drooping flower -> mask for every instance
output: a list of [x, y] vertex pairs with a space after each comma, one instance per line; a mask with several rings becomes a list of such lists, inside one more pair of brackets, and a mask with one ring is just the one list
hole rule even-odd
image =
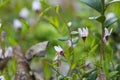
[[85, 40], [88, 35], [88, 28], [87, 27], [82, 29], [80, 28], [78, 28], [78, 31], [80, 38], [81, 36], [84, 41], [85, 41]]
[[22, 24], [18, 19], [14, 19], [13, 24], [14, 28], [17, 30], [22, 28]]
[[109, 37], [111, 34], [112, 30], [112, 28], [109, 32], [107, 28], [104, 29], [104, 34], [103, 39], [104, 43], [107, 43]]
[[56, 51], [56, 55], [54, 59], [56, 62], [57, 60], [58, 66], [61, 66], [61, 61], [60, 56], [64, 56], [65, 58], [63, 50], [60, 46], [54, 46], [54, 48]]
[[58, 55], [64, 56], [64, 52], [62, 48], [59, 46], [54, 46], [54, 48], [56, 51]]
[[41, 4], [39, 0], [34, 0], [32, 3], [32, 7], [33, 11], [38, 12], [41, 10]]
[[23, 8], [20, 12], [19, 15], [21, 18], [26, 19], [29, 17], [29, 10], [27, 8]]
[[0, 80], [5, 80], [4, 76], [0, 76]]

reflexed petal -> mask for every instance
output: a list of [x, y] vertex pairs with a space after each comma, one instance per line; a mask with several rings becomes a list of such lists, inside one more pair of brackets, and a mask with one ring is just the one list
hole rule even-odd
[[109, 33], [107, 28], [105, 28], [105, 35], [106, 37]]
[[58, 46], [60, 51], [63, 51], [63, 49], [59, 46]]
[[81, 29], [82, 28], [78, 28], [79, 37], [80, 35], [82, 38], [82, 33], [83, 33]]
[[113, 29], [111, 29], [109, 34], [111, 34]]
[[54, 49], [58, 52], [60, 52], [64, 50], [59, 46], [54, 46]]

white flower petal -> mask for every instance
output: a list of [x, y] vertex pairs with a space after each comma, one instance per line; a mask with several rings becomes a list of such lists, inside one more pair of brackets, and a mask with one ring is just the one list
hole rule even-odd
[[4, 76], [0, 76], [0, 80], [5, 80]]
[[111, 34], [113, 29], [111, 29], [109, 35]]
[[82, 28], [78, 28], [79, 37], [80, 35], [82, 38], [82, 33], [83, 33], [81, 29]]
[[13, 24], [14, 28], [17, 29], [22, 28], [22, 24], [18, 19], [14, 19]]
[[83, 28], [83, 30], [80, 28], [78, 28], [78, 32], [81, 37], [87, 37], [88, 35], [88, 28], [86, 27], [87, 28]]
[[19, 14], [21, 18], [26, 19], [29, 17], [29, 10], [27, 8], [23, 8], [20, 12]]
[[32, 9], [35, 11], [40, 11], [41, 9], [41, 4], [38, 0], [34, 0], [32, 3]]
[[13, 51], [12, 47], [8, 47], [5, 52], [5, 57], [12, 57], [13, 55]]
[[59, 53], [64, 50], [59, 46], [54, 46], [54, 49], [57, 50], [55, 51]]
[[60, 47], [62, 46], [58, 46], [60, 51], [62, 51], [64, 50]]

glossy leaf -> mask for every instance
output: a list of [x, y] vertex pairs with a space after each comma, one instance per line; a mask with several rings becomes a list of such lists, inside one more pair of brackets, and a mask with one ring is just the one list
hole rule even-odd
[[76, 31], [72, 31], [71, 34], [74, 35], [78, 34], [78, 32]]
[[92, 53], [94, 53], [97, 49], [99, 47], [97, 43], [90, 51], [89, 54]]
[[79, 38], [77, 37], [72, 39], [72, 43], [75, 44], [78, 42]]
[[83, 2], [92, 8], [101, 13], [103, 12], [103, 8], [102, 5], [101, 0], [82, 0], [82, 2]]
[[62, 37], [57, 40], [64, 41], [66, 41], [70, 38], [66, 37]]
[[90, 20], [97, 20], [99, 22], [103, 23], [105, 19], [105, 16], [99, 16], [95, 17], [89, 17]]
[[108, 27], [107, 28], [118, 20], [118, 18], [117, 17], [113, 17], [105, 21], [104, 26], [104, 27]]

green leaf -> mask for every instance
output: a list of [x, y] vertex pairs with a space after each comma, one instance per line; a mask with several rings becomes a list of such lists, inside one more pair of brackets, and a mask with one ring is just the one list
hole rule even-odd
[[70, 38], [66, 37], [62, 37], [57, 40], [64, 41], [66, 41]]
[[114, 17], [111, 18], [105, 21], [104, 26], [104, 27], [108, 27], [107, 28], [118, 20], [118, 18], [114, 16]]
[[22, 31], [22, 35], [26, 35], [24, 34], [28, 31], [29, 27], [28, 23], [23, 20], [21, 20], [23, 25]]
[[76, 31], [72, 31], [71, 34], [74, 35], [78, 34], [78, 32]]
[[80, 40], [78, 39], [80, 38], [76, 37], [72, 39], [72, 43], [75, 44]]
[[92, 8], [101, 13], [103, 13], [104, 10], [103, 9], [102, 5], [101, 0], [80, 0]]
[[105, 19], [105, 16], [99, 16], [95, 17], [89, 17], [90, 20], [97, 20], [99, 22], [103, 23]]
[[120, 0], [112, 0], [114, 1], [110, 1], [106, 6], [106, 7], [114, 3], [116, 3], [120, 2]]
[[95, 52], [99, 46], [98, 45], [97, 43], [90, 51], [89, 54], [91, 53], [95, 53]]
[[71, 65], [71, 68], [72, 70], [76, 67], [77, 63], [78, 62], [74, 63]]
[[8, 39], [11, 45], [15, 46], [19, 44], [12, 38], [10, 36]]
[[118, 71], [113, 71], [112, 72], [111, 71], [109, 75], [111, 78], [117, 75]]

